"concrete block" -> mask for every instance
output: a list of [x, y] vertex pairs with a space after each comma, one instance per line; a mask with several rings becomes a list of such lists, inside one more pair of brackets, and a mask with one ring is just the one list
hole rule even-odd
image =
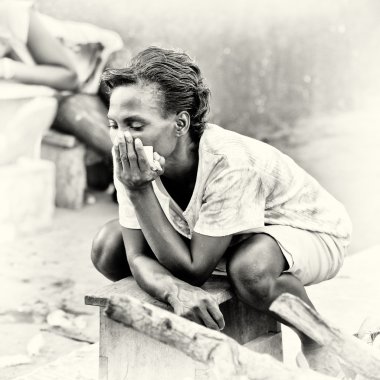
[[43, 141], [41, 149], [41, 157], [54, 163], [56, 170], [55, 186], [56, 190], [55, 203], [57, 207], [60, 207], [72, 209], [78, 209], [83, 206], [85, 187], [86, 189], [86, 177], [85, 156], [86, 150], [84, 145], [79, 143], [70, 148], [56, 145]]
[[13, 240], [20, 233], [31, 233], [47, 227], [51, 224], [54, 208], [55, 185], [54, 187], [55, 170], [54, 166], [50, 161], [25, 159], [13, 164], [0, 166], [0, 242]]

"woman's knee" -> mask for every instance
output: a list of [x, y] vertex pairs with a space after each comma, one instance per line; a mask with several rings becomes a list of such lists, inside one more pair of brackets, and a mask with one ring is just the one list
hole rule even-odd
[[281, 264], [272, 262], [278, 255], [277, 249], [280, 250], [278, 246], [273, 245], [270, 237], [266, 235], [257, 235], [249, 242], [236, 251], [235, 254], [231, 255], [227, 263], [227, 273], [237, 295], [244, 302], [251, 304], [257, 308], [267, 309], [268, 304], [271, 300], [271, 294], [276, 280], [282, 271]]
[[[117, 220], [115, 220], [105, 224], [94, 237], [91, 252], [91, 259], [96, 269], [110, 279], [115, 280], [125, 277], [125, 270], [128, 266], [120, 226]], [[123, 271], [123, 275], [118, 273]]]

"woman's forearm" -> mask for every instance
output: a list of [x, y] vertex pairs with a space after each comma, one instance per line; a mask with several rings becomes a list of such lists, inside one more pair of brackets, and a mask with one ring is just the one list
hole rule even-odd
[[141, 255], [129, 261], [130, 268], [133, 276], [139, 286], [151, 296], [168, 304], [169, 299], [178, 293], [178, 286], [182, 281], [173, 277], [173, 275], [157, 261], [147, 256]]
[[152, 184], [143, 189], [138, 191], [130, 192], [130, 196], [140, 225], [144, 234], [145, 238], [159, 262], [167, 268], [173, 273], [189, 281], [196, 271], [190, 250], [173, 227], [168, 220], [161, 207], [153, 190]]
[[72, 91], [78, 89], [78, 79], [76, 73], [65, 67], [49, 65], [35, 65], [35, 66], [12, 60], [8, 60], [7, 64], [8, 64], [11, 75], [11, 79], [18, 82], [26, 84], [41, 85], [48, 86], [58, 90], [68, 90]]
[[208, 293], [199, 287], [191, 285], [175, 277], [156, 260], [144, 255], [136, 255], [132, 258], [128, 257], [128, 261], [133, 275], [136, 281], [140, 287], [153, 297], [171, 305], [175, 314], [182, 316], [213, 329], [223, 329], [225, 325], [224, 319], [218, 304], [211, 294]]

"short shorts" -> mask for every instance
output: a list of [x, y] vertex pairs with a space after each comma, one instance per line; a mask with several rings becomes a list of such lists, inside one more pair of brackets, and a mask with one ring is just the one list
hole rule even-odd
[[[287, 262], [289, 267], [285, 272], [291, 273], [301, 281], [303, 285], [308, 285], [315, 284], [333, 278], [338, 272], [343, 264], [344, 258], [346, 254], [348, 246], [348, 241], [323, 233], [319, 233], [281, 225], [269, 225], [255, 229], [248, 234], [243, 234], [239, 242], [247, 238], [256, 233], [264, 233], [274, 238], [277, 242]], [[221, 275], [226, 275], [226, 261], [223, 257], [212, 274]]]

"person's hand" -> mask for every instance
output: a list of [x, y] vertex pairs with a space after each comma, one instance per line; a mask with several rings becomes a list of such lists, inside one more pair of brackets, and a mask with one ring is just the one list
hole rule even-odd
[[123, 134], [120, 130], [114, 142], [114, 150], [116, 170], [116, 177], [125, 185], [128, 190], [134, 191], [143, 189], [159, 176], [163, 174], [164, 170], [165, 159], [156, 152], [154, 154], [154, 160], [151, 165], [144, 151], [144, 148], [141, 140], [137, 138], [133, 139], [130, 133], [126, 132]]
[[174, 313], [178, 315], [198, 323], [212, 329], [218, 330], [222, 330], [225, 326], [224, 318], [215, 299], [208, 293], [202, 289], [188, 284], [181, 284], [177, 286], [177, 294], [169, 294], [167, 301], [174, 308]]

